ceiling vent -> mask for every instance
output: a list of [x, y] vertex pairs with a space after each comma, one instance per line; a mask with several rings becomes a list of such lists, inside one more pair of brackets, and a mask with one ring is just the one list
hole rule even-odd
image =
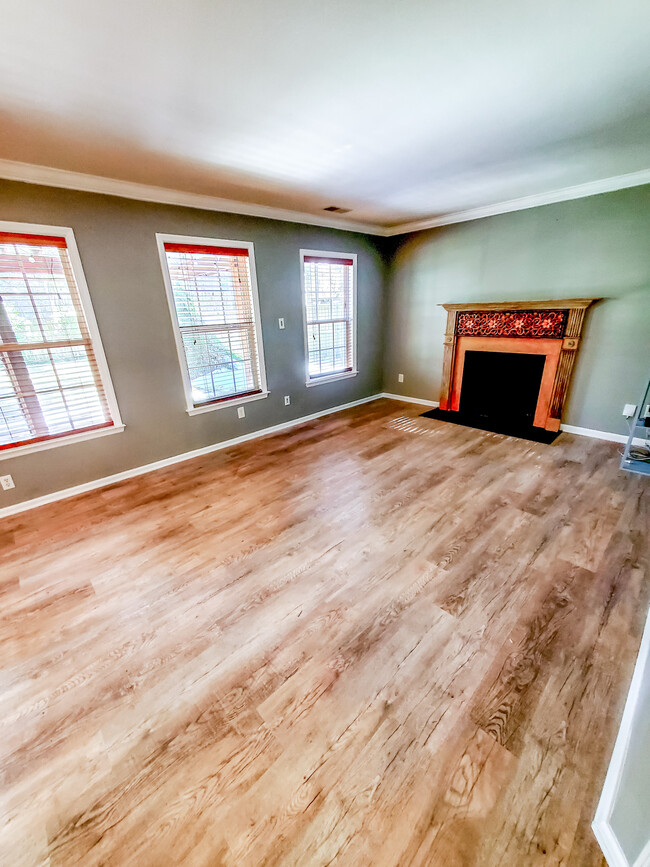
[[323, 210], [329, 212], [345, 214], [343, 213], [349, 213], [351, 209], [344, 208], [337, 206], [332, 205], [324, 208]]

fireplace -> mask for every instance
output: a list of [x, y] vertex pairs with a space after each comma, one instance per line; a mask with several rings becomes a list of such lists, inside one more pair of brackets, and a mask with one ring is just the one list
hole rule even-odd
[[[507, 429], [525, 428], [533, 425], [534, 417], [540, 389], [545, 361], [544, 356], [524, 353], [490, 352], [470, 349], [465, 356], [459, 411], [468, 421], [474, 420], [478, 423], [495, 426], [503, 425]], [[492, 388], [494, 382], [501, 382], [505, 386], [499, 398], [493, 399]]]
[[482, 428], [543, 441], [552, 441], [559, 430], [562, 412], [579, 343], [586, 309], [597, 299], [590, 298], [532, 302], [506, 302], [442, 305], [447, 311], [447, 327], [444, 340], [445, 350], [439, 412], [432, 413], [439, 417]]

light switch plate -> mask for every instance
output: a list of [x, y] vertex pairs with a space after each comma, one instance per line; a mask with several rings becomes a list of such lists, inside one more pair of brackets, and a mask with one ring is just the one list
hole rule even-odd
[[398, 373], [398, 382], [402, 383], [403, 381], [404, 383], [404, 375], [400, 373], [399, 375]]
[[283, 317], [279, 317], [281, 318], [278, 318], [278, 325], [281, 330], [285, 329], [285, 320]]

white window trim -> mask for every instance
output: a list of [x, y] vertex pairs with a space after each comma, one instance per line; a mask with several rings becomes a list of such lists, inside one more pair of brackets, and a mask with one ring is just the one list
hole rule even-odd
[[264, 389], [262, 392], [250, 395], [238, 396], [222, 400], [215, 404], [208, 404], [197, 406], [187, 409], [188, 415], [193, 416], [234, 405], [239, 405], [267, 398], [270, 392]]
[[327, 376], [322, 376], [306, 380], [306, 387], [311, 387], [347, 378], [357, 377], [358, 373], [357, 369], [334, 374]]
[[121, 418], [91, 299], [76, 242], [73, 229], [69, 227], [36, 224], [8, 221], [0, 221], [0, 231], [25, 234], [59, 236], [65, 238], [72, 269], [86, 320], [97, 365], [113, 425], [109, 427], [76, 433], [72, 431], [47, 440], [6, 449], [0, 450], [0, 461], [35, 452], [122, 432], [125, 428]]
[[103, 428], [77, 433], [63, 434], [53, 439], [7, 449], [0, 452], [0, 460], [3, 460], [40, 451], [59, 446], [77, 443], [110, 435], [124, 431], [125, 425], [121, 423], [119, 425], [115, 424], [109, 427]]
[[[305, 362], [305, 383], [307, 387], [311, 387], [353, 377], [358, 376], [357, 357], [357, 253], [351, 253], [306, 249], [300, 249], [300, 273], [303, 319]], [[352, 287], [353, 299], [352, 348], [352, 370], [316, 377], [309, 377], [309, 355], [304, 266], [304, 259], [309, 256], [338, 259], [351, 259], [353, 263], [353, 283]]]
[[[180, 367], [188, 416], [192, 416], [266, 398], [269, 394], [267, 384], [262, 335], [258, 288], [253, 243], [234, 240], [156, 233], [156, 237], [166, 293]], [[261, 393], [252, 395], [236, 396], [218, 402], [195, 406], [192, 397], [191, 383], [178, 319], [164, 246], [166, 242], [191, 245], [239, 248], [248, 250], [255, 333], [257, 342]]]

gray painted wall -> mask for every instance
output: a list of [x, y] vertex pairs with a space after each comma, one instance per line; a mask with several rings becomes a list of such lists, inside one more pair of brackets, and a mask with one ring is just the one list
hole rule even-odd
[[[380, 247], [373, 239], [360, 234], [298, 224], [156, 204], [0, 180], [0, 219], [73, 227], [125, 428], [125, 432], [0, 461], [0, 474], [12, 473], [17, 488], [0, 494], [0, 508], [316, 412], [377, 393], [382, 385], [382, 335], [385, 264]], [[186, 412], [182, 383], [154, 233], [183, 234], [254, 242], [269, 398], [246, 404], [246, 419], [238, 420], [235, 406], [191, 417]], [[358, 253], [358, 377], [306, 389], [299, 256], [300, 247]], [[279, 331], [276, 320], [283, 315], [287, 329]], [[291, 405], [285, 408], [282, 397], [291, 395]]]
[[[535, 299], [598, 295], [604, 298], [588, 315], [564, 418], [568, 424], [626, 434], [626, 425], [620, 414], [623, 404], [639, 401], [650, 363], [650, 187], [637, 188], [437, 229], [386, 241], [350, 232], [0, 181], [0, 219], [73, 227], [126, 430], [119, 434], [0, 461], [0, 472], [13, 474], [16, 489], [0, 493], [0, 508], [375, 394], [384, 391], [435, 400], [439, 397], [445, 313], [437, 304], [450, 301]], [[238, 420], [235, 406], [192, 417], [186, 414], [181, 378], [155, 240], [156, 231], [254, 242], [270, 398], [247, 404], [245, 420]], [[358, 253], [358, 301], [359, 377], [307, 389], [304, 383], [304, 353], [298, 252], [300, 247]], [[285, 316], [286, 330], [277, 329], [277, 317]], [[292, 406], [284, 408], [283, 395], [291, 394]], [[397, 384], [397, 373], [405, 373], [405, 384]]]
[[[438, 401], [441, 377], [446, 313], [438, 304], [452, 302], [543, 299], [600, 296], [605, 298], [588, 312], [563, 419], [566, 424], [623, 434], [629, 431], [621, 413], [624, 404], [640, 401], [650, 370], [650, 187], [646, 186], [439, 228], [396, 239], [388, 299], [384, 391]], [[403, 385], [398, 383], [399, 372], [406, 376]]]

